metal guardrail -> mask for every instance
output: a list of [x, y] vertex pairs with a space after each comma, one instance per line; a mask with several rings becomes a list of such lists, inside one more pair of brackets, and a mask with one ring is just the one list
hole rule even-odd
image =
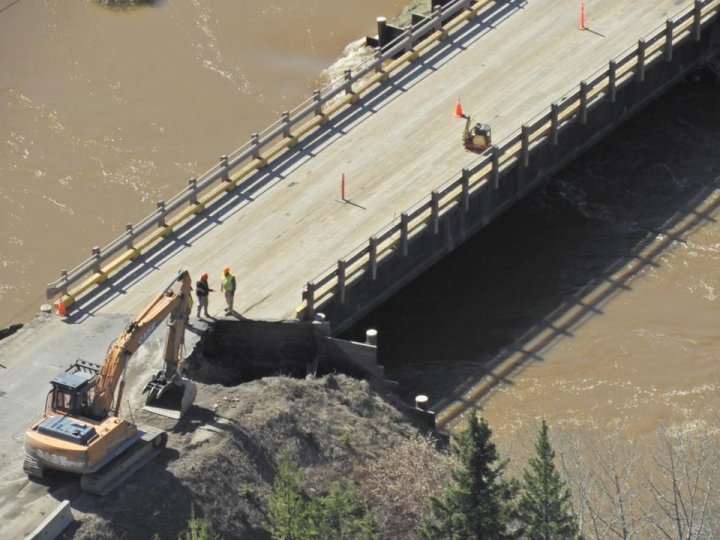
[[501, 169], [519, 162], [527, 167], [531, 148], [549, 139], [555, 144], [559, 132], [571, 122], [586, 122], [588, 109], [606, 98], [613, 102], [618, 88], [634, 80], [643, 81], [647, 67], [660, 60], [671, 61], [673, 47], [689, 39], [699, 40], [703, 26], [710, 22], [720, 10], [720, 0], [695, 0], [694, 4], [682, 10], [633, 46], [625, 50], [571, 91], [532, 118], [516, 132], [486, 151], [455, 176], [447, 180], [436, 190], [395, 219], [391, 223], [323, 272], [307, 283], [302, 293], [303, 301], [295, 310], [298, 316], [312, 317], [318, 307], [336, 295], [343, 303], [348, 282], [369, 271], [375, 279], [379, 260], [397, 250], [406, 256], [410, 238], [426, 227], [432, 227], [438, 232], [440, 216], [452, 206], [461, 204], [467, 209], [470, 195], [487, 182], [492, 182], [495, 189], [499, 188], [499, 174]]
[[254, 133], [248, 142], [233, 152], [220, 158], [220, 162], [198, 178], [191, 179], [187, 188], [168, 200], [158, 202], [156, 210], [136, 224], [127, 224], [125, 233], [104, 247], [93, 247], [91, 257], [69, 271], [62, 270], [59, 279], [47, 285], [46, 294], [48, 300], [63, 295], [59, 302], [66, 308], [73, 304], [78, 296], [93, 286], [106, 280], [114, 272], [159, 240], [171, 233], [173, 229], [190, 217], [204, 210], [208, 203], [236, 186], [244, 177], [267, 164], [268, 160], [294, 144], [302, 137], [372, 88], [447, 33], [491, 4], [493, 0], [456, 0], [441, 8], [437, 7], [428, 17], [411, 27], [354, 72], [346, 70], [341, 82], [334, 81], [324, 88], [314, 91], [311, 97], [290, 111], [283, 112], [280, 119], [259, 133]]

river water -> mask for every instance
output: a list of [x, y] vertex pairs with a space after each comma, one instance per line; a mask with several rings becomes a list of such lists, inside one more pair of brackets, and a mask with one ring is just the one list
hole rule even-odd
[[[688, 433], [712, 430], [717, 421], [720, 344], [720, 215], [718, 211], [720, 163], [720, 91], [710, 77], [680, 86], [491, 225], [357, 326], [356, 336], [372, 325], [380, 330], [380, 358], [407, 398], [423, 392], [451, 424], [468, 406], [479, 405], [500, 438], [508, 440], [533, 428], [542, 416], [554, 427], [575, 426], [586, 432], [618, 432], [629, 438], [648, 436], [661, 426]], [[90, 0], [0, 0], [0, 175], [0, 324], [28, 320], [43, 301], [44, 285], [88, 256], [92, 245], [103, 245], [154, 208], [154, 203], [179, 191], [186, 182], [308, 96], [324, 80], [319, 74], [343, 54], [345, 45], [375, 31], [375, 16], [397, 14], [406, 0], [158, 0], [130, 9], [113, 9]]]
[[260, 130], [309, 97], [312, 90], [328, 82], [320, 73], [343, 55], [346, 46], [376, 32], [376, 16], [394, 17], [407, 0], [164, 0], [125, 2], [122, 9], [110, 0], [0, 0], [0, 263], [0, 325], [28, 320], [44, 301], [45, 285], [89, 256], [93, 245], [105, 245], [123, 231], [126, 223], [134, 223], [154, 210], [155, 202], [169, 198], [186, 186], [188, 179], [209, 169], [219, 158], [245, 143], [253, 132]]

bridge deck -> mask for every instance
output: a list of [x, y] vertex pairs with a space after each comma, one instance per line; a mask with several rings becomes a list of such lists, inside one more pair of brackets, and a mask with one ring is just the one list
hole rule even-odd
[[[257, 188], [232, 197], [218, 212], [209, 213], [186, 239], [187, 247], [152, 262], [153, 269], [118, 295], [99, 305], [96, 313], [135, 313], [165, 284], [176, 269], [187, 268], [195, 275], [206, 270], [211, 273], [211, 286], [218, 286], [220, 267], [228, 264], [238, 277], [237, 309], [247, 317], [279, 319], [291, 316], [304, 284], [399, 215], [474, 158], [459, 144], [464, 121], [452, 116], [456, 98], [461, 97], [465, 113], [492, 126], [495, 141], [503, 138], [613, 58], [690, 2], [673, 0], [601, 0], [587, 4], [586, 20], [590, 30], [579, 31], [577, 0], [534, 0], [530, 2], [509, 2], [490, 26], [473, 20], [421, 57], [407, 75], [385, 82], [385, 90], [362, 100], [347, 115], [327, 124], [318, 140], [290, 151], [287, 164], [271, 167], [257, 175]], [[355, 204], [338, 203], [341, 173], [345, 173], [347, 197]], [[218, 295], [211, 299], [211, 313], [222, 313], [222, 298]]]

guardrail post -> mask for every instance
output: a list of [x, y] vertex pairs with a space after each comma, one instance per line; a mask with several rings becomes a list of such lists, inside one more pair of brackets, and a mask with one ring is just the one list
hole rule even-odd
[[442, 19], [441, 6], [437, 5], [433, 9], [432, 16], [434, 20], [434, 31], [442, 31]]
[[523, 124], [521, 130], [521, 166], [523, 169], [529, 166], [529, 127], [528, 125]]
[[400, 239], [401, 253], [403, 257], [408, 256], [409, 232], [409, 216], [407, 213], [403, 212], [400, 217]]
[[553, 146], [556, 146], [558, 143], [559, 121], [559, 110], [560, 106], [557, 102], [551, 103], [551, 138]]
[[610, 103], [615, 103], [616, 99], [617, 79], [617, 63], [614, 59], [609, 62], [609, 69], [608, 73], [609, 83], [609, 97]]
[[126, 224], [126, 234], [128, 238], [126, 245], [127, 249], [129, 250], [133, 250], [134, 248], [134, 235], [133, 224], [129, 223], [130, 224]]
[[382, 65], [383, 62], [382, 57], [382, 52], [381, 48], [379, 48], [374, 51], [374, 56], [376, 64], [375, 68], [375, 72], [378, 73], [384, 73], [384, 71]]
[[586, 81], [582, 81], [580, 85], [580, 117], [582, 126], [587, 124], [588, 99], [589, 89], [589, 85]]
[[166, 226], [166, 221], [165, 219], [166, 215], [166, 211], [165, 202], [163, 201], [158, 201], [157, 204], [157, 209], [159, 216], [158, 226], [162, 228]]
[[374, 282], [377, 277], [377, 239], [374, 235], [369, 238], [368, 250], [369, 256], [369, 262], [371, 274], [371, 278]]
[[666, 62], [672, 62], [673, 38], [673, 33], [674, 25], [672, 19], [667, 19], [666, 26], [665, 34], [665, 38], [664, 55]]
[[345, 303], [346, 291], [346, 261], [343, 259], [338, 260], [337, 275], [338, 293], [339, 301], [342, 305]]
[[323, 115], [322, 109], [321, 92], [320, 90], [314, 90], [313, 93], [313, 99], [315, 103], [315, 105], [314, 112], [316, 116], [320, 116]]
[[417, 54], [414, 48], [414, 44], [411, 38], [411, 29], [409, 28], [402, 33], [402, 38], [406, 43], [404, 47], [406, 52], [410, 52], [413, 58], [412, 59], [416, 58]]
[[701, 40], [702, 18], [702, 5], [701, 0], [695, 0], [694, 4], [693, 13], [693, 34], [695, 42]]
[[346, 95], [350, 95], [354, 94], [353, 90], [352, 89], [352, 73], [350, 69], [345, 69], [347, 70], [344, 70], [345, 91]]
[[68, 292], [67, 279], [68, 281], [68, 271], [64, 269], [60, 271], [60, 275], [61, 281], [62, 279], [64, 283], [61, 286], [61, 292], [63, 296], [67, 296]]
[[253, 146], [253, 153], [252, 155], [253, 159], [260, 159], [260, 138], [258, 133], [252, 133], [251, 136], [251, 143]]
[[644, 82], [645, 78], [645, 72], [646, 54], [647, 44], [644, 38], [638, 41], [638, 61], [637, 65], [636, 78], [637, 82]]
[[467, 212], [469, 208], [469, 186], [470, 172], [467, 168], [463, 168], [461, 174], [461, 207], [463, 212]]
[[307, 282], [304, 292], [304, 298], [306, 302], [306, 320], [312, 320], [314, 316], [315, 302], [315, 284], [312, 282]]
[[290, 113], [286, 111], [284, 111], [281, 115], [281, 120], [284, 125], [283, 133], [283, 137], [287, 138], [291, 136], [290, 129]]
[[431, 215], [433, 231], [434, 234], [438, 234], [439, 230], [439, 221], [440, 199], [440, 193], [434, 190], [431, 194]]
[[96, 246], [92, 248], [92, 254], [94, 259], [93, 270], [94, 273], [100, 273], [101, 269], [100, 270], [101, 256], [101, 248], [97, 246]]
[[227, 182], [230, 180], [229, 177], [229, 169], [228, 156], [223, 154], [220, 158], [220, 165], [223, 169], [222, 178], [223, 181]]
[[197, 178], [193, 177], [188, 182], [188, 189], [191, 194], [189, 201], [190, 206], [194, 206], [194, 205], [198, 204], [198, 200], [197, 191], [198, 191], [197, 184]]
[[499, 147], [493, 145], [491, 153], [492, 151], [492, 162], [491, 176], [493, 183], [493, 188], [498, 190], [499, 186], [499, 160], [501, 152]]

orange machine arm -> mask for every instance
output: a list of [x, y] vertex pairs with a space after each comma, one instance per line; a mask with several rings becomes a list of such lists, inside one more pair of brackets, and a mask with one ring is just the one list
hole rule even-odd
[[[91, 415], [98, 419], [106, 417], [112, 408], [116, 390], [129, 359], [166, 317], [171, 316], [169, 324], [170, 330], [166, 341], [165, 360], [166, 371], [176, 372], [180, 361], [180, 353], [184, 340], [186, 318], [189, 312], [189, 296], [193, 285], [188, 271], [181, 271], [169, 286], [153, 300], [129, 326], [125, 332], [117, 338], [110, 348], [99, 373], [91, 404]], [[114, 408], [118, 414], [120, 402]]]

